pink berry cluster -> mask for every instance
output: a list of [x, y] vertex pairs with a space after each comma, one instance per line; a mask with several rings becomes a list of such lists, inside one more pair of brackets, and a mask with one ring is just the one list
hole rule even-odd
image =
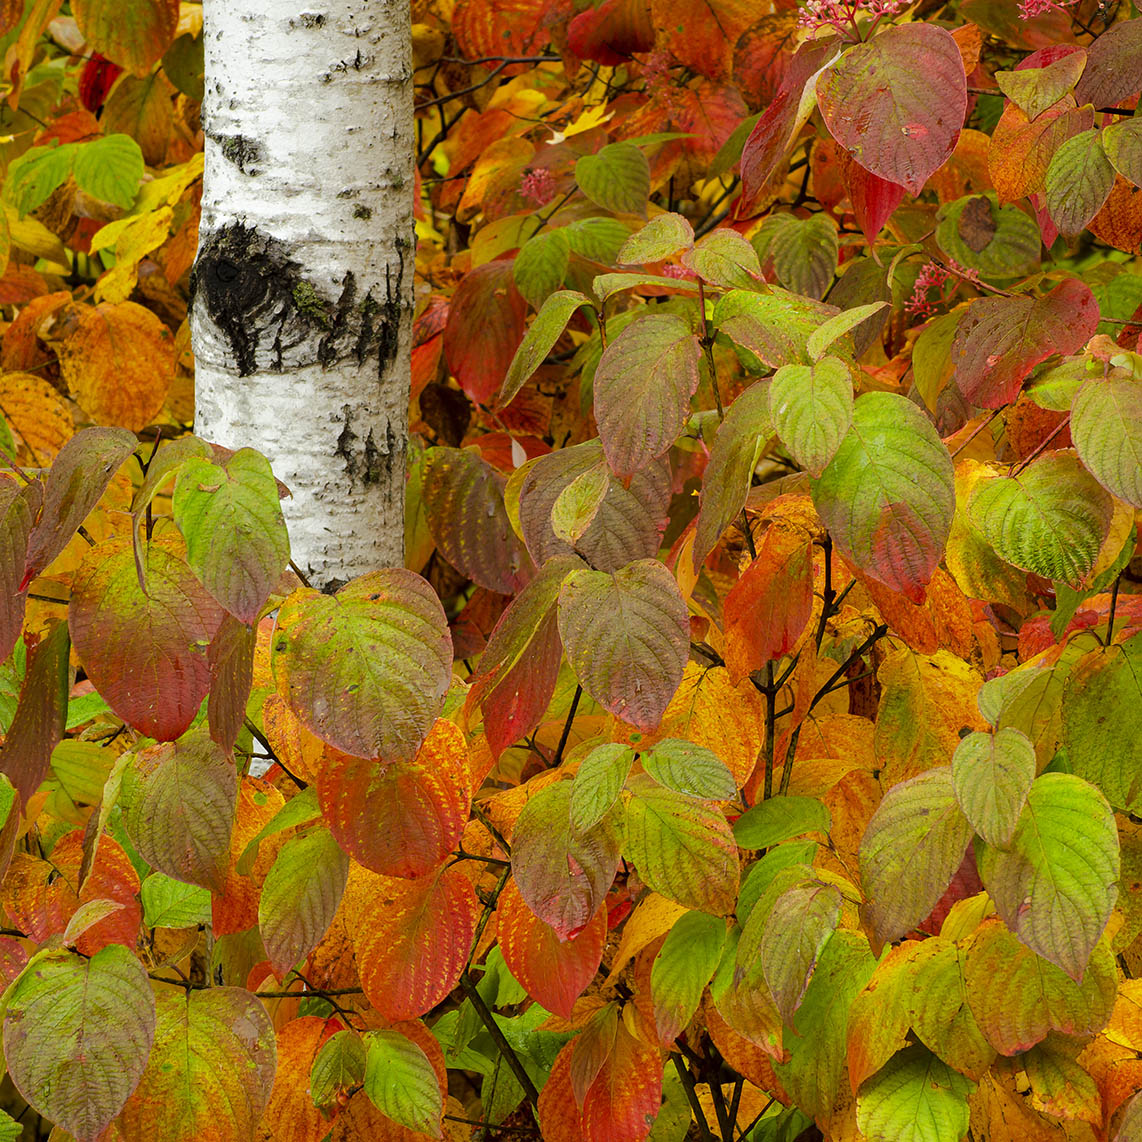
[[1076, 0], [1025, 0], [1021, 0], [1018, 7], [1020, 19], [1026, 21], [1054, 10], [1063, 10]]
[[815, 30], [824, 27], [833, 27], [844, 35], [856, 29], [858, 18], [871, 17], [877, 21], [883, 17], [892, 15], [908, 5], [909, 0], [807, 0], [801, 7], [798, 23], [803, 27]]
[[[921, 270], [915, 281], [913, 292], [905, 303], [905, 312], [909, 315], [925, 319], [933, 314], [937, 306], [943, 302], [943, 287], [952, 277], [951, 273], [930, 261]], [[928, 294], [933, 290], [940, 291], [938, 297], [930, 298]]]
[[527, 170], [521, 179], [520, 188], [521, 195], [537, 207], [541, 207], [547, 204], [556, 196], [556, 183], [551, 171], [545, 168]]

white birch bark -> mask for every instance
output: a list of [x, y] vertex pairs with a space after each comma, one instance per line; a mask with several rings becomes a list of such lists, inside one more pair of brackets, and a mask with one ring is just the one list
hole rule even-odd
[[196, 433], [228, 448], [251, 446], [263, 452], [293, 495], [283, 502], [295, 561], [314, 585], [326, 586], [403, 560], [403, 518], [414, 251], [411, 50], [408, 0], [207, 0], [205, 7], [205, 97], [203, 105], [206, 169], [191, 319], [196, 365]]

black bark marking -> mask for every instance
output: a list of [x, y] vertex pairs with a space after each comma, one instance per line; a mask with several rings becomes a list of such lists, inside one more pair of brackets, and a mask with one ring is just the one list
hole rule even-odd
[[365, 487], [385, 484], [393, 473], [397, 456], [398, 439], [390, 423], [386, 423], [384, 448], [378, 446], [374, 428], [370, 427], [363, 445], [359, 445], [359, 434], [354, 430], [351, 406], [345, 405], [342, 410], [345, 419], [333, 454], [344, 461], [345, 472], [353, 482], [361, 482]]
[[224, 157], [243, 173], [253, 177], [260, 173], [257, 167], [264, 157], [261, 145], [257, 141], [241, 135], [230, 135], [228, 136], [215, 136]]

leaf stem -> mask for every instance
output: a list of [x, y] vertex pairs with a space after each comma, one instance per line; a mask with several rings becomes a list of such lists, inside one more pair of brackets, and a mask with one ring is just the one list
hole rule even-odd
[[1107, 629], [1106, 645], [1110, 647], [1113, 643], [1113, 635], [1116, 613], [1116, 609], [1121, 579], [1121, 574], [1115, 578], [1112, 589], [1108, 618]]
[[581, 685], [577, 684], [575, 693], [568, 712], [557, 749], [549, 768], [558, 768], [562, 761], [564, 752], [569, 736], [580, 699], [583, 693]]
[[672, 1052], [670, 1057], [685, 1090], [702, 1142], [714, 1142], [712, 1134], [696, 1092], [694, 1080], [680, 1053]]
[[528, 1101], [533, 1108], [538, 1108], [538, 1091], [514, 1050], [479, 992], [469, 972], [465, 969], [460, 978], [460, 985], [510, 1069], [522, 1088]]

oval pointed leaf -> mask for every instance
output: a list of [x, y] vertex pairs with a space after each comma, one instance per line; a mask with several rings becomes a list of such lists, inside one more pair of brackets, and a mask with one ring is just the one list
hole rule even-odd
[[772, 287], [766, 295], [736, 289], [724, 295], [715, 306], [714, 323], [718, 330], [751, 353], [764, 365], [774, 368], [789, 364], [808, 363], [807, 342], [816, 329], [839, 312], [836, 307]]
[[749, 809], [734, 822], [733, 831], [737, 845], [747, 849], [765, 849], [790, 838], [813, 832], [828, 833], [830, 825], [830, 815], [825, 805], [815, 797], [784, 796], [760, 802]]
[[229, 612], [247, 624], [255, 621], [289, 561], [290, 547], [276, 482], [266, 458], [251, 448], [242, 448], [220, 464], [196, 457], [185, 462], [179, 471], [173, 498], [174, 519], [187, 542], [187, 562], [213, 597]]
[[586, 691], [607, 710], [642, 729], [655, 728], [680, 682], [689, 653], [689, 623], [686, 605], [671, 573], [658, 561], [645, 558], [612, 573], [586, 570], [572, 571], [564, 581], [559, 600], [559, 629], [569, 664]]
[[880, 942], [894, 941], [920, 923], [938, 902], [962, 861], [973, 830], [955, 798], [950, 766], [941, 766], [891, 788], [873, 815], [860, 844], [860, 867], [869, 919]]
[[591, 305], [590, 299], [581, 293], [571, 290], [560, 290], [547, 297], [511, 360], [498, 399], [499, 405], [504, 406], [510, 403], [523, 386], [543, 363], [550, 351], [564, 331], [571, 315], [584, 305]]
[[269, 1101], [276, 1068], [276, 1045], [273, 1025], [258, 998], [241, 988], [217, 987], [187, 992], [164, 987], [157, 996], [157, 1023], [153, 1047], [146, 1071], [116, 1125], [124, 1142], [182, 1142], [189, 1137], [214, 1142], [251, 1136]]
[[366, 1095], [385, 1116], [407, 1129], [441, 1137], [440, 1123], [444, 1108], [444, 1096], [439, 1086], [434, 1068], [422, 1048], [395, 1030], [370, 1032], [366, 1037], [366, 1052], [363, 1084]]
[[272, 661], [278, 690], [309, 730], [339, 749], [356, 756], [397, 760], [410, 758], [423, 741], [441, 709], [451, 679], [452, 649], [446, 618], [436, 594], [422, 578], [404, 569], [385, 569], [358, 578], [330, 597], [308, 589], [291, 594], [279, 611], [273, 640]]
[[987, 846], [979, 861], [980, 875], [1004, 922], [1033, 951], [1081, 982], [1092, 951], [1103, 932], [1117, 896], [1120, 859], [1117, 830], [1112, 811], [1102, 794], [1091, 784], [1071, 774], [1046, 773], [1034, 782], [1010, 847], [1005, 851]]
[[1045, 578], [1079, 585], [1091, 571], [1109, 529], [1113, 513], [1113, 500], [1070, 452], [1060, 451], [1042, 455], [1015, 476], [997, 478], [979, 483], [968, 504], [968, 516], [972, 525], [1004, 561]]
[[113, 710], [137, 731], [161, 741], [175, 740], [189, 727], [210, 687], [209, 645], [222, 620], [222, 611], [198, 581], [190, 567], [173, 552], [153, 542], [145, 545], [141, 565], [148, 589], [142, 590], [130, 540], [118, 537], [91, 549], [77, 575], [69, 604], [69, 625], [74, 648], [94, 685]]
[[1115, 170], [1137, 187], [1142, 185], [1142, 124], [1133, 119], [1125, 119], [1110, 125], [1102, 133], [1102, 142], [1107, 157]]
[[99, 53], [135, 74], [141, 76], [148, 74], [173, 41], [179, 22], [179, 5], [177, 0], [78, 0], [73, 9], [74, 16], [91, 50]]
[[310, 1076], [310, 1091], [314, 1104], [320, 1108], [329, 1108], [343, 1090], [360, 1085], [364, 1077], [366, 1049], [363, 1039], [353, 1031], [343, 1030], [337, 1032], [325, 1042], [315, 1056]]
[[966, 1134], [970, 1118], [968, 1098], [976, 1085], [920, 1045], [915, 1045], [898, 1052], [872, 1077], [861, 1086], [857, 1102], [857, 1123], [863, 1134], [871, 1138], [891, 1138], [896, 1142], [959, 1142]]
[[780, 368], [774, 376], [770, 389], [770, 407], [774, 427], [795, 461], [814, 477], [819, 477], [836, 452], [852, 421], [853, 407], [853, 390], [852, 377], [847, 365], [836, 357], [825, 357], [813, 366], [791, 365]]
[[365, 995], [381, 1015], [391, 1022], [414, 1019], [430, 1011], [456, 987], [470, 951], [481, 906], [469, 879], [455, 866], [434, 877], [414, 881], [380, 876], [354, 868], [347, 893], [347, 924], [353, 943]]
[[948, 31], [930, 24], [910, 24], [890, 28], [866, 42], [851, 47], [817, 81], [817, 100], [829, 132], [866, 170], [915, 194], [952, 153], [967, 111], [967, 83], [959, 47]]
[[1135, 507], [1142, 507], [1142, 386], [1136, 380], [1087, 380], [1076, 397], [1071, 410], [1071, 433], [1080, 458], [1086, 467], [1109, 492]]
[[713, 806], [668, 789], [654, 785], [642, 779], [627, 807], [627, 833], [622, 854], [636, 866], [643, 881], [656, 892], [684, 906], [716, 915], [728, 915], [734, 908], [740, 883], [736, 844], [724, 815]]
[[1035, 776], [1036, 760], [1034, 745], [1021, 731], [1009, 727], [992, 734], [975, 732], [962, 739], [952, 758], [952, 777], [957, 800], [974, 829], [988, 844], [1006, 848], [1010, 844]]
[[813, 502], [838, 547], [859, 569], [917, 602], [922, 601], [924, 588], [943, 555], [955, 508], [954, 471], [949, 453], [929, 421], [909, 400], [894, 394], [873, 392], [861, 396], [854, 405], [852, 426], [821, 478], [812, 484]]
[[719, 801], [733, 798], [737, 790], [733, 774], [712, 750], [682, 739], [663, 739], [642, 755], [640, 759], [644, 769], [655, 781], [667, 788], [701, 799]]
[[594, 748], [581, 762], [574, 778], [569, 808], [571, 828], [577, 833], [583, 834], [601, 822], [616, 802], [629, 774], [634, 761], [634, 750], [621, 743], [606, 743]]
[[826, 321], [808, 337], [805, 350], [814, 361], [819, 361], [834, 343], [871, 317], [877, 314], [889, 304], [884, 301], [877, 301], [847, 309]]
[[657, 1031], [661, 1042], [670, 1043], [687, 1027], [696, 1012], [703, 993], [718, 967], [726, 942], [726, 925], [723, 919], [698, 911], [687, 911], [675, 922], [654, 961], [650, 985]]
[[682, 255], [682, 263], [705, 281], [726, 289], [753, 289], [763, 280], [761, 264], [755, 248], [735, 230], [724, 227], [710, 232]]
[[456, 846], [468, 819], [470, 806], [468, 752], [463, 734], [455, 724], [442, 720], [436, 723], [412, 762], [394, 762], [360, 758], [341, 753], [327, 757], [318, 778], [318, 790], [323, 816], [337, 842], [364, 866], [383, 875], [413, 878], [432, 873]]
[[231, 837], [237, 801], [237, 775], [233, 761], [200, 727], [177, 741], [153, 747], [136, 755], [122, 776], [126, 827], [139, 852], [149, 863], [176, 880], [221, 892], [229, 869]]
[[643, 264], [662, 261], [693, 245], [694, 233], [690, 221], [676, 213], [663, 213], [652, 219], [625, 242], [618, 255], [618, 263], [626, 265]]
[[619, 856], [619, 835], [613, 814], [605, 814], [598, 823], [584, 830], [571, 830], [572, 782], [559, 781], [534, 794], [521, 810], [512, 835], [512, 868], [514, 881], [528, 907], [563, 939], [587, 925], [597, 912], [613, 882]]
[[605, 464], [601, 463], [579, 476], [560, 492], [552, 509], [551, 525], [556, 537], [574, 548], [594, 520], [610, 486], [610, 474]]
[[326, 828], [292, 838], [283, 845], [263, 885], [259, 908], [259, 927], [270, 963], [279, 979], [309, 954], [327, 932], [339, 905], [348, 877], [349, 859]]
[[[1100, 130], [1092, 129], [1078, 134], [1065, 141], [1054, 154], [1046, 173], [1045, 200], [1048, 213], [1062, 235], [1072, 238], [1080, 233], [1096, 215], [1105, 203], [1115, 183], [1115, 171], [1103, 148]], [[1075, 53], [1063, 59], [1073, 59]]]
[[92, 1142], [120, 1111], [142, 1077], [155, 1035], [155, 1000], [143, 965], [124, 946], [111, 944], [88, 959], [60, 951], [34, 958], [7, 994], [3, 1036], [5, 1057], [12, 1080], [23, 1097], [42, 1115], [70, 1132], [81, 1142]]
[[20, 636], [23, 624], [27, 597], [22, 588], [25, 578], [25, 560], [29, 540], [42, 495], [42, 486], [37, 482], [22, 489], [15, 481], [5, 480], [0, 483], [0, 663], [7, 659]]
[[604, 449], [612, 471], [624, 477], [642, 469], [672, 446], [688, 414], [690, 398], [698, 387], [701, 348], [688, 323], [675, 315], [653, 314], [634, 319], [607, 347], [600, 360], [594, 379], [594, 408]]
[[505, 478], [477, 453], [466, 449], [435, 447], [426, 451], [423, 462], [422, 495], [430, 530], [440, 552], [452, 565], [480, 586], [501, 594], [514, 594], [523, 584], [528, 559], [522, 544], [512, 529], [504, 503]]
[[575, 165], [575, 176], [577, 184], [587, 198], [605, 210], [620, 213], [645, 215], [650, 189], [650, 168], [645, 154], [634, 144], [627, 142], [607, 144], [597, 154], [580, 156]]
[[143, 909], [143, 922], [147, 928], [186, 928], [210, 922], [211, 916], [211, 899], [209, 890], [181, 882], [158, 872], [152, 872], [142, 883], [140, 897]]
[[533, 306], [538, 309], [547, 298], [562, 285], [569, 263], [571, 250], [567, 235], [563, 229], [537, 235], [526, 242], [513, 262], [513, 277], [523, 297]]
[[602, 906], [582, 929], [562, 940], [553, 928], [537, 917], [525, 903], [514, 881], [509, 881], [500, 897], [497, 908], [497, 938], [506, 964], [514, 977], [542, 1007], [569, 1019], [576, 1001], [594, 977], [600, 965], [607, 935], [607, 912]]

